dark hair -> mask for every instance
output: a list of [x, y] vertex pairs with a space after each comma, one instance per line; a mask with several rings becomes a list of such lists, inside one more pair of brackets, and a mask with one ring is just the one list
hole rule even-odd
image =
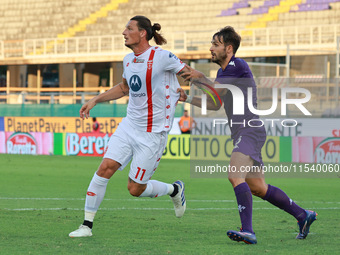
[[217, 32], [213, 35], [213, 40], [215, 37], [216, 36], [218, 38], [219, 42], [224, 43], [225, 46], [230, 45], [232, 45], [233, 49], [233, 52], [235, 55], [240, 45], [241, 39], [240, 35], [235, 31], [233, 27], [229, 26], [226, 26], [219, 31]]
[[137, 21], [137, 25], [139, 30], [143, 30], [144, 29], [147, 33], [147, 39], [149, 42], [153, 37], [157, 45], [162, 45], [167, 43], [166, 39], [160, 34], [157, 32], [155, 31], [159, 31], [161, 29], [161, 25], [157, 23], [155, 23], [152, 25], [151, 26], [151, 22], [147, 17], [143, 16], [135, 16], [129, 20], [133, 20]]
[[96, 117], [93, 117], [92, 120], [95, 121], [96, 121]]

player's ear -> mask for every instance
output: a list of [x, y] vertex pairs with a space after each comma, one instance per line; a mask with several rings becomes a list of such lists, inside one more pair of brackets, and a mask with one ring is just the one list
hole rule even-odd
[[227, 53], [233, 53], [233, 46], [232, 45], [229, 45], [226, 47]]
[[142, 29], [140, 32], [140, 36], [143, 38], [144, 36], [146, 38], [147, 33], [146, 30]]

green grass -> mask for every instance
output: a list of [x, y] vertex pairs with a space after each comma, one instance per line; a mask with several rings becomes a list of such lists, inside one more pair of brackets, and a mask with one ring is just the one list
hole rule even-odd
[[293, 217], [258, 198], [254, 198], [253, 224], [258, 240], [258, 245], [248, 245], [231, 241], [226, 235], [226, 230], [239, 228], [240, 223], [233, 190], [227, 179], [208, 179], [190, 178], [189, 161], [173, 160], [163, 160], [153, 178], [167, 182], [172, 182], [181, 178], [186, 184], [187, 212], [180, 220], [175, 217], [170, 199], [166, 197], [151, 199], [146, 198], [140, 199], [131, 197], [127, 190], [127, 169], [122, 172], [117, 172], [109, 182], [106, 195], [94, 223], [93, 238], [68, 238], [68, 233], [76, 229], [83, 219], [84, 196], [92, 175], [100, 163], [101, 158], [56, 156], [41, 156], [5, 155], [1, 154], [0, 159], [0, 174], [0, 254], [265, 254], [340, 254], [339, 247], [340, 225], [339, 220], [340, 210], [340, 179], [271, 179], [266, 182], [279, 187], [304, 208], [316, 210], [319, 214], [318, 219], [313, 225], [310, 234], [306, 240], [295, 240], [298, 229]]

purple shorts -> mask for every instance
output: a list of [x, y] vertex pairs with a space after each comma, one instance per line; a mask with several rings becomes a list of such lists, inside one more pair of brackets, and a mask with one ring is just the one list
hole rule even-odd
[[233, 141], [234, 147], [233, 152], [240, 152], [246, 155], [249, 155], [254, 161], [254, 166], [262, 166], [263, 164], [261, 153], [261, 150], [266, 140], [266, 136], [265, 132], [241, 132], [241, 134], [238, 134]]

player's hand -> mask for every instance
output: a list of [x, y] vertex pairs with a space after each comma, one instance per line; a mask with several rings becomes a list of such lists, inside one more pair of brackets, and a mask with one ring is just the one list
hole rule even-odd
[[180, 76], [185, 79], [184, 80], [184, 81], [197, 80], [201, 78], [205, 77], [204, 74], [194, 69], [187, 65], [183, 71]]
[[86, 117], [86, 120], [89, 116], [90, 118], [90, 111], [96, 104], [94, 100], [92, 98], [91, 100], [84, 104], [81, 108], [79, 112], [80, 116], [80, 118], [84, 120]]
[[180, 93], [180, 96], [179, 101], [185, 102], [188, 96], [187, 95], [183, 89], [182, 88], [178, 88], [177, 91], [177, 93]]

